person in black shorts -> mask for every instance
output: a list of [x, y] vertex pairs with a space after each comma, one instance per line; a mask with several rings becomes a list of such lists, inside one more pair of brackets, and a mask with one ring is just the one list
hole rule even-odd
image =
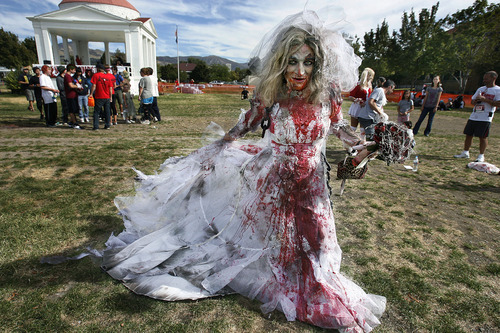
[[496, 79], [499, 75], [494, 71], [490, 71], [484, 74], [483, 79], [484, 86], [480, 87], [472, 97], [473, 110], [464, 129], [465, 138], [464, 149], [462, 153], [454, 156], [456, 158], [469, 158], [469, 150], [472, 144], [473, 137], [479, 137], [480, 144], [479, 147], [479, 154], [475, 162], [485, 162], [484, 153], [488, 145], [488, 138], [492, 120], [496, 110], [500, 105], [500, 87], [495, 84]]

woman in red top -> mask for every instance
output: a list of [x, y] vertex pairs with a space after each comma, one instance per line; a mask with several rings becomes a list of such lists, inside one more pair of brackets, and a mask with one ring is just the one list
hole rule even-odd
[[[351, 118], [351, 127], [353, 131], [356, 131], [358, 124], [358, 114], [362, 107], [363, 108], [367, 99], [370, 95], [372, 91], [372, 81], [375, 75], [375, 73], [372, 69], [367, 67], [363, 71], [360, 77], [360, 80], [358, 84], [350, 93], [348, 98], [353, 102], [350, 108], [348, 113]], [[360, 126], [360, 131], [363, 136], [364, 130]]]

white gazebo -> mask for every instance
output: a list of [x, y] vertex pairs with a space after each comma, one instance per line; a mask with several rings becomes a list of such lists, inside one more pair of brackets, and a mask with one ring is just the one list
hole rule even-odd
[[151, 67], [157, 73], [156, 50], [156, 41], [158, 37], [151, 18], [141, 18], [138, 10], [126, 0], [63, 0], [59, 5], [59, 10], [27, 18], [33, 23], [39, 63], [43, 64], [50, 64], [56, 67], [60, 62], [58, 36], [63, 40], [64, 59], [70, 59], [70, 50], [68, 40], [72, 40], [74, 57], [78, 55], [84, 68], [91, 65], [89, 53], [89, 42], [103, 42], [106, 56], [106, 63], [110, 63], [109, 43], [124, 43], [126, 59], [124, 59], [126, 67], [130, 74], [131, 86], [136, 93], [137, 84], [140, 79], [140, 67]]

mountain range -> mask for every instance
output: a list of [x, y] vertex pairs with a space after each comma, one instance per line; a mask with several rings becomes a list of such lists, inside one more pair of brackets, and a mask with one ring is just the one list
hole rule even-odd
[[[248, 64], [244, 63], [240, 63], [221, 57], [213, 55], [208, 56], [185, 56], [179, 57], [180, 62], [187, 62], [188, 58], [194, 58], [203, 60], [208, 66], [216, 64], [224, 65], [231, 64], [231, 70], [235, 70], [237, 68], [244, 69], [248, 68]], [[161, 65], [172, 64], [177, 64], [177, 57], [163, 56], [157, 56], [157, 63]], [[104, 51], [97, 49], [89, 49], [89, 54], [92, 64], [97, 63], [101, 58]], [[62, 57], [64, 55], [63, 44], [59, 42], [59, 53]], [[74, 54], [72, 42], [69, 42], [68, 44], [71, 54]], [[110, 52], [111, 57], [115, 55], [115, 52]]]

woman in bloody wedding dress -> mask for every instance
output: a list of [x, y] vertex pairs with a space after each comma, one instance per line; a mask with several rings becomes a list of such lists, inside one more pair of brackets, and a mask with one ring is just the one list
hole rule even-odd
[[[251, 67], [261, 76], [250, 110], [242, 114], [237, 124], [223, 138], [184, 157], [169, 158], [161, 166], [158, 175], [146, 175], [137, 170], [139, 181], [136, 196], [116, 198], [115, 202], [124, 219], [125, 230], [117, 236], [110, 237], [103, 255], [103, 268], [113, 277], [120, 280], [135, 293], [164, 300], [196, 299], [231, 293], [237, 293], [262, 302], [262, 311], [266, 313], [277, 309], [283, 312], [288, 320], [298, 320], [322, 327], [338, 329], [342, 332], [369, 332], [378, 324], [385, 307], [385, 297], [365, 293], [360, 287], [340, 272], [341, 252], [337, 240], [328, 184], [328, 167], [323, 152], [328, 134], [334, 134], [349, 146], [359, 146], [359, 139], [342, 120], [340, 90], [348, 91], [355, 86], [360, 60], [339, 33], [326, 28], [313, 11], [305, 11], [288, 17], [264, 39], [257, 49]], [[255, 131], [262, 124], [266, 135], [258, 142], [243, 142], [239, 139], [250, 131]]]

